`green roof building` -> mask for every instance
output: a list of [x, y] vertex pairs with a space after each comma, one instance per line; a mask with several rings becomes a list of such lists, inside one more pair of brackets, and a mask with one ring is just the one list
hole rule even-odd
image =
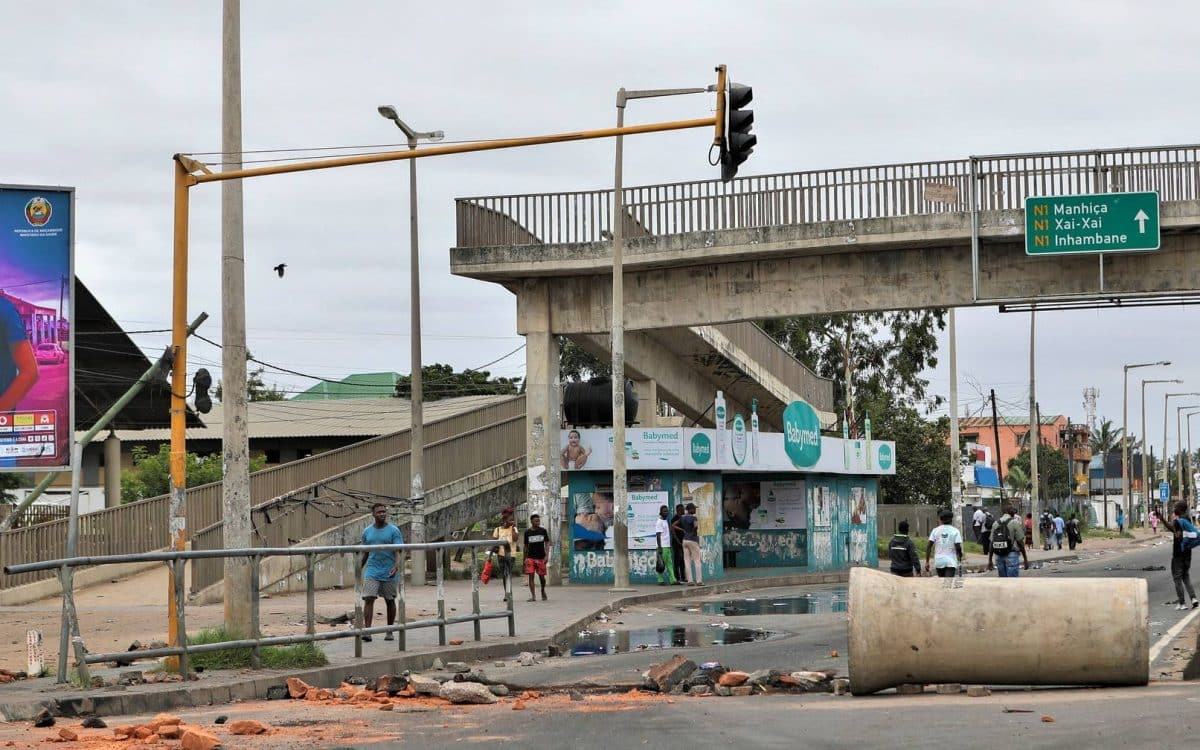
[[290, 400], [298, 401], [394, 398], [396, 384], [402, 376], [397, 372], [353, 373], [338, 382], [322, 381], [305, 391], [295, 395]]

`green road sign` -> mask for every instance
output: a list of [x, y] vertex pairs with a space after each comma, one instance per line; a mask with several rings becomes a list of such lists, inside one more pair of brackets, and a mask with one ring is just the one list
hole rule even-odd
[[1158, 193], [1154, 192], [1135, 192], [1086, 195], [1029, 197], [1025, 199], [1026, 255], [1049, 255], [1083, 253], [1107, 253], [1157, 250], [1160, 246], [1160, 218]]

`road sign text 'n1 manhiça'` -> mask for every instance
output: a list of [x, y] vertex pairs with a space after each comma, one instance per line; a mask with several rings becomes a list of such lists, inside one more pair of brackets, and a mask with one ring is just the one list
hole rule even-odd
[[1050, 196], [1028, 197], [1025, 201], [1026, 255], [1131, 252], [1157, 250], [1160, 245], [1160, 215], [1158, 194], [1154, 192], [1138, 192], [1067, 196]]

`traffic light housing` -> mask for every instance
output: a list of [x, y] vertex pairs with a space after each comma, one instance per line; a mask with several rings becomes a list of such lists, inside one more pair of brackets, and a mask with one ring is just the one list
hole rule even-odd
[[212, 377], [207, 369], [201, 368], [195, 374], [193, 379], [194, 397], [194, 404], [197, 411], [206, 414], [210, 412], [212, 407], [212, 400], [209, 394], [209, 390], [212, 385]]
[[731, 83], [728, 87], [726, 111], [725, 140], [721, 154], [721, 180], [727, 183], [736, 176], [739, 166], [749, 158], [757, 142], [756, 136], [751, 133], [754, 120], [753, 110], [744, 108], [753, 100], [753, 89], [749, 86]]

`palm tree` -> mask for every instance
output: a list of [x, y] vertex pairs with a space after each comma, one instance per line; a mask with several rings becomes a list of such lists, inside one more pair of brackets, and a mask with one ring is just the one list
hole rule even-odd
[[1108, 527], [1107, 471], [1107, 456], [1115, 447], [1121, 444], [1123, 429], [1115, 428], [1111, 420], [1103, 419], [1099, 427], [1092, 430], [1089, 441], [1093, 454], [1100, 454], [1102, 463], [1102, 491], [1104, 515], [1104, 527]]
[[1019, 496], [1023, 493], [1027, 495], [1031, 490], [1032, 484], [1025, 470], [1020, 466], [1010, 462], [1005, 478], [1005, 482], [1012, 490], [1015, 496]]

